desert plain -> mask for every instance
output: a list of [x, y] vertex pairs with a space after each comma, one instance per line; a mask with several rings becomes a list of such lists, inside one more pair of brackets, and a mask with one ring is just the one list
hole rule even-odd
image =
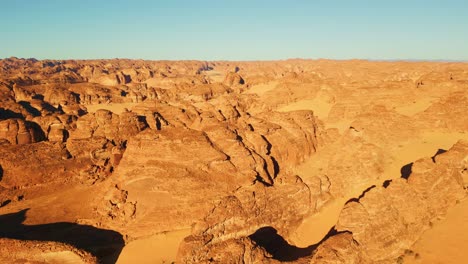
[[38, 60], [13, 58], [0, 59], [0, 263], [331, 263], [466, 263], [468, 255], [468, 63], [454, 62], [377, 61], [354, 60], [212, 61], [153, 61], [120, 59], [104, 60]]

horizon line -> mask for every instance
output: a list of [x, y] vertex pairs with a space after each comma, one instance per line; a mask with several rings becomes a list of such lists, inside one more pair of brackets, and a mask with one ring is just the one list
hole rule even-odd
[[391, 59], [383, 59], [361, 58], [300, 58], [296, 57], [272, 59], [249, 59], [245, 60], [229, 59], [214, 59], [210, 60], [196, 59], [154, 59], [132, 58], [119, 57], [109, 58], [68, 58], [64, 59], [46, 58], [39, 58], [32, 57], [28, 58], [22, 57], [11, 56], [7, 57], [0, 57], [0, 60], [12, 59], [25, 60], [50, 61], [94, 61], [117, 60], [149, 61], [167, 61], [171, 62], [184, 61], [212, 62], [267, 62], [290, 61], [296, 60], [311, 61], [358, 61], [381, 62], [442, 62], [451, 63], [449, 62], [458, 63], [468, 63], [468, 59], [403, 59], [399, 58]]

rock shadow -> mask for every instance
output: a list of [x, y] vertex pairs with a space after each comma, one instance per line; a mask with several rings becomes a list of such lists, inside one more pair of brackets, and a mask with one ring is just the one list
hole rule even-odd
[[8, 119], [13, 118], [24, 119], [24, 116], [20, 113], [19, 113], [12, 111], [9, 109], [0, 108], [0, 120]]
[[446, 152], [448, 151], [443, 149], [438, 149], [436, 153], [431, 158], [434, 163], [437, 161], [435, 160], [437, 156]]
[[40, 125], [34, 122], [30, 121], [25, 121], [26, 125], [31, 128], [33, 129], [34, 133], [34, 137], [39, 143], [39, 141], [43, 141], [47, 139], [47, 138], [44, 132], [40, 126]]
[[270, 156], [274, 167], [273, 166], [274, 172], [274, 178], [276, 178], [276, 177], [280, 172], [280, 168], [278, 163], [276, 159], [272, 156]]
[[382, 185], [385, 189], [386, 187], [387, 189], [388, 185], [389, 187], [392, 182], [391, 178], [390, 180], [385, 180]]
[[401, 174], [401, 178], [408, 179], [412, 172], [412, 170], [413, 162], [410, 163], [405, 165], [400, 169]]
[[122, 235], [116, 231], [97, 228], [92, 226], [67, 222], [63, 222], [35, 225], [26, 225], [22, 224], [26, 218], [26, 212], [30, 209], [25, 209], [14, 213], [0, 215], [0, 237], [21, 240], [49, 241], [60, 242], [68, 244], [82, 250], [89, 252], [98, 258], [99, 263], [115, 263], [125, 243]]
[[44, 96], [41, 94], [36, 94], [32, 96], [32, 99], [36, 99], [44, 101], [42, 100], [44, 100]]
[[274, 259], [281, 261], [294, 261], [307, 256], [310, 256], [317, 246], [313, 245], [306, 248], [300, 248], [289, 244], [283, 237], [278, 234], [276, 229], [270, 226], [266, 227], [263, 227], [257, 230], [257, 231], [248, 237], [253, 241], [259, 246], [265, 249], [269, 253], [271, 254]]
[[[345, 204], [347, 204], [351, 202], [358, 202], [359, 204], [360, 200], [361, 199], [367, 194], [365, 193], [367, 193], [371, 190], [377, 186], [375, 185], [373, 185], [371, 186], [366, 189], [356, 198], [352, 198], [348, 200]], [[386, 189], [385, 183], [384, 181], [384, 186]]]
[[[265, 249], [268, 253], [272, 255], [273, 259], [277, 260], [281, 262], [287, 262], [296, 261], [300, 259], [304, 260], [312, 257], [315, 250], [323, 243], [330, 238], [334, 236], [338, 235], [342, 233], [347, 233], [347, 231], [342, 231], [338, 232], [334, 225], [325, 236], [317, 243], [304, 248], [300, 248], [289, 244], [282, 236], [278, 234], [276, 229], [270, 226], [259, 228], [256, 232], [248, 237], [253, 241], [259, 246]], [[306, 260], [304, 263], [308, 263]]]
[[18, 102], [26, 111], [35, 117], [40, 116], [41, 116], [41, 112], [37, 109], [33, 107], [30, 103], [30, 102], [25, 101], [22, 101]]

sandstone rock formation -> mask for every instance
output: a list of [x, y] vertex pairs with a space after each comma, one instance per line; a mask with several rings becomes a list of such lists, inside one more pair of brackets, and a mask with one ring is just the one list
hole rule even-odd
[[32, 263], [36, 264], [57, 263], [74, 263], [93, 264], [98, 263], [95, 257], [94, 257], [89, 253], [85, 251], [79, 250], [66, 244], [54, 242], [39, 243], [36, 241], [26, 241], [2, 238], [0, 241], [0, 261], [4, 263]]
[[[0, 60], [0, 262], [10, 261], [36, 263], [62, 262], [91, 263], [113, 263], [131, 259], [132, 255], [119, 258], [119, 254], [135, 254], [151, 262], [206, 263], [396, 263], [418, 254], [413, 246], [434, 223], [441, 221], [449, 208], [465, 201], [468, 187], [467, 164], [468, 146], [467, 93], [468, 64], [464, 63], [291, 60], [272, 62], [230, 62], [111, 60], [51, 60], [19, 59], [14, 57]], [[137, 251], [124, 249], [137, 244]]]

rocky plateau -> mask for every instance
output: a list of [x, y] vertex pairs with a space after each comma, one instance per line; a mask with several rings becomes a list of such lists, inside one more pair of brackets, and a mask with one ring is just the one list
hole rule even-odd
[[[155, 61], [117, 59], [107, 60], [38, 60], [13, 58], [0, 59], [0, 263], [348, 263], [462, 263], [468, 256], [466, 252], [456, 259], [445, 256], [453, 245], [463, 252], [467, 245], [457, 239], [468, 236], [468, 219], [465, 210], [452, 211], [468, 204], [468, 63], [442, 62], [295, 60], [253, 62]], [[454, 222], [462, 216], [462, 224], [443, 231], [450, 242], [434, 240], [441, 225]], [[436, 255], [428, 254], [433, 248]]]

